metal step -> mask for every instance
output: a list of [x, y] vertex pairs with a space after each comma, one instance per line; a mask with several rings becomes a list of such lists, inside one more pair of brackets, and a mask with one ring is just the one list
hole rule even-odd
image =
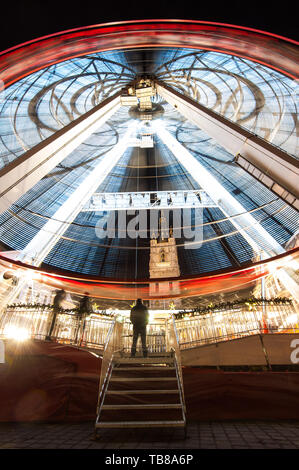
[[156, 394], [166, 394], [164, 393], [172, 394], [176, 393], [179, 394], [179, 390], [178, 389], [164, 390], [154, 390], [156, 389], [150, 390], [144, 390], [140, 389], [142, 390], [108, 390], [106, 391], [106, 395], [113, 394], [117, 394], [121, 395], [128, 394], [126, 395], [133, 394], [149, 394], [147, 395]]
[[142, 409], [140, 410], [153, 409], [181, 409], [182, 405], [179, 403], [177, 404], [141, 404], [128, 405], [124, 404], [114, 405], [103, 405], [102, 408], [104, 410], [133, 410], [137, 410]]
[[177, 393], [165, 394], [166, 393], [160, 394], [134, 394], [136, 393], [130, 394], [111, 394], [106, 395], [103, 404], [108, 405], [128, 405], [151, 404], [181, 404], [179, 390]]
[[[158, 357], [173, 357], [173, 353], [169, 351], [167, 352], [148, 352], [147, 358]], [[114, 354], [116, 355], [114, 356], [131, 358], [131, 352], [128, 352], [120, 351]], [[143, 358], [142, 349], [137, 349], [135, 358]]]
[[129, 421], [107, 422], [97, 422], [95, 426], [97, 428], [137, 428], [160, 427], [185, 427], [185, 420], [175, 420], [173, 421]]
[[114, 365], [119, 364], [136, 364], [134, 363], [143, 364], [173, 364], [174, 362], [173, 358], [169, 357], [163, 358], [159, 357], [153, 358], [140, 358], [137, 357], [133, 358], [115, 358], [113, 359]]
[[110, 378], [110, 382], [134, 382], [153, 381], [177, 381], [177, 380], [176, 376], [172, 377], [133, 377], [135, 378], [127, 377], [112, 377]]
[[138, 371], [151, 370], [158, 371], [156, 370], [165, 371], [175, 370], [175, 367], [165, 366], [141, 366], [139, 367], [123, 367], [117, 368], [119, 367], [114, 367], [113, 371], [114, 370], [118, 372], [121, 371]]

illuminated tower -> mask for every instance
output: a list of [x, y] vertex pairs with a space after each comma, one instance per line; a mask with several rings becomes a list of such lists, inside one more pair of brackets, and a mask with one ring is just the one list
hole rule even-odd
[[[164, 281], [151, 283], [150, 288], [150, 295], [154, 297], [163, 295], [166, 296], [177, 295], [180, 291], [179, 286], [179, 282], [172, 279], [175, 278], [179, 278], [180, 274], [180, 270], [178, 260], [177, 248], [175, 239], [172, 235], [172, 231], [170, 228], [169, 234], [165, 224], [166, 219], [162, 215], [160, 219], [159, 236], [158, 238], [152, 238], [150, 242], [150, 258], [149, 265], [150, 279], [164, 279]], [[151, 306], [159, 307], [166, 302], [152, 301]], [[167, 278], [171, 278], [172, 280], [168, 281]], [[169, 298], [167, 303], [171, 303]], [[178, 306], [178, 301], [176, 303]]]

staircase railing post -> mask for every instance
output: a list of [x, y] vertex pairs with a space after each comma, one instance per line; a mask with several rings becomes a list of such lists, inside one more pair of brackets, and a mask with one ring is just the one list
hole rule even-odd
[[169, 328], [168, 321], [166, 318], [165, 323], [165, 343], [166, 351], [169, 351], [170, 350], [169, 339]]
[[114, 331], [114, 345], [113, 347], [114, 351], [121, 350], [123, 350], [124, 346], [123, 335], [123, 323], [121, 322], [116, 321]]

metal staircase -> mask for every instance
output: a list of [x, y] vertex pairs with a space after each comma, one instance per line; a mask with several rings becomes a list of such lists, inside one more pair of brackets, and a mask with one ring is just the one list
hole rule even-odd
[[[151, 353], [147, 358], [139, 357], [132, 358], [116, 345], [115, 350], [105, 353], [103, 359], [104, 370], [101, 372], [106, 375], [101, 377], [99, 398], [95, 428], [95, 438], [102, 429], [120, 428], [182, 428], [186, 436], [186, 423], [184, 394], [180, 361], [176, 348], [173, 344], [171, 330], [175, 324], [171, 324], [167, 336], [167, 352]], [[106, 358], [110, 356], [109, 364]]]

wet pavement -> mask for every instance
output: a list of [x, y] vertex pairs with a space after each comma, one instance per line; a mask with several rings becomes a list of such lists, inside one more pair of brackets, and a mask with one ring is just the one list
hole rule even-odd
[[93, 422], [75, 423], [0, 423], [0, 449], [299, 449], [299, 421], [285, 421], [269, 422], [263, 421], [221, 422], [188, 422], [186, 439], [182, 430], [176, 429], [155, 430], [151, 429], [133, 430], [129, 429], [123, 430], [102, 430], [95, 441]]

